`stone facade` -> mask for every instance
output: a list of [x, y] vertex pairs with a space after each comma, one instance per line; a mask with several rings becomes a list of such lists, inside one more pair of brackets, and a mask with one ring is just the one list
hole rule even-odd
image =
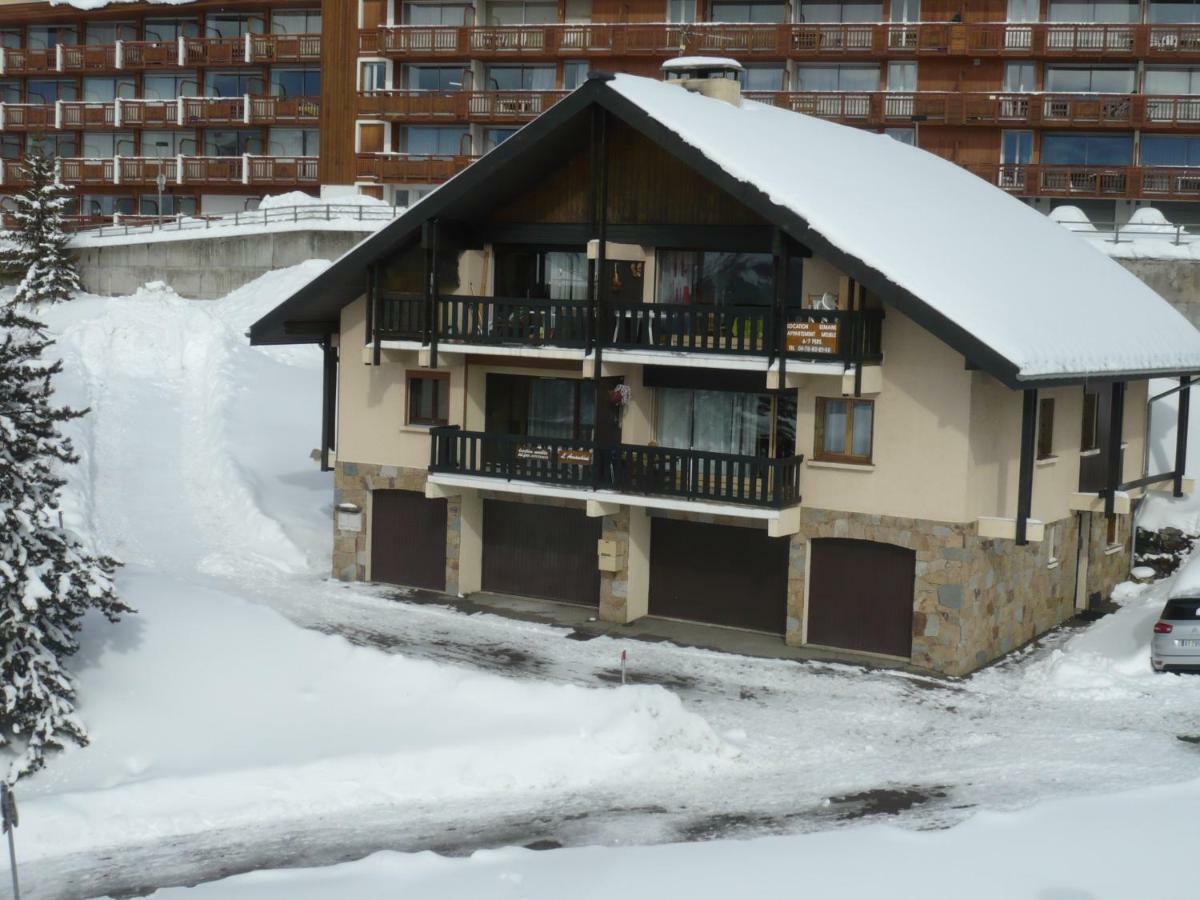
[[618, 622], [628, 621], [628, 584], [630, 511], [628, 507], [622, 507], [618, 514], [603, 517], [601, 539], [615, 543], [615, 558], [618, 568], [614, 571], [601, 571], [599, 616], [603, 621]]

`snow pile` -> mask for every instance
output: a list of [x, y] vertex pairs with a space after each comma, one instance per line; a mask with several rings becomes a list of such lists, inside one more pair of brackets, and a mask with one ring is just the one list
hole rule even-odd
[[363, 194], [349, 194], [339, 195], [335, 198], [324, 198], [301, 191], [294, 191], [281, 194], [264, 196], [258, 206], [260, 210], [309, 206], [363, 206], [390, 207], [385, 201]]
[[1096, 227], [1091, 223], [1086, 214], [1081, 208], [1069, 205], [1054, 208], [1049, 214], [1049, 218], [1053, 221], [1068, 227], [1070, 231], [1081, 232], [1097, 232]]
[[[1069, 374], [1200, 369], [1200, 336], [1175, 309], [1124, 268], [1100, 258], [1084, 243], [1030, 207], [948, 160], [879, 135], [747, 100], [739, 107], [651, 79], [620, 74], [605, 84], [620, 102], [638, 107], [732, 177], [750, 185], [806, 223], [815, 251], [822, 252], [822, 241], [863, 262], [1011, 361], [1025, 378]], [[916, 211], [937, 208], [914, 229]]]
[[1141, 207], [1134, 211], [1129, 221], [1114, 231], [1112, 223], [1103, 223], [1105, 230], [1101, 230], [1091, 222], [1082, 210], [1073, 206], [1061, 206], [1052, 211], [1049, 217], [1068, 230], [1075, 233], [1113, 259], [1192, 260], [1200, 260], [1200, 236], [1189, 230], [1187, 222], [1181, 230], [1159, 210], [1153, 207]]

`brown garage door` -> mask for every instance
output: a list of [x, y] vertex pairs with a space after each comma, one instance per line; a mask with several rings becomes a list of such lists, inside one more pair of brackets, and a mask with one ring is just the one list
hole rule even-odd
[[416, 492], [395, 490], [372, 491], [371, 580], [441, 591], [445, 590], [447, 506], [445, 499], [431, 500]]
[[789, 539], [768, 537], [765, 530], [699, 523], [656, 517], [652, 520], [649, 601], [649, 614], [778, 633], [785, 631]]
[[915, 555], [913, 551], [890, 544], [850, 539], [819, 539], [811, 541], [807, 638], [809, 643], [907, 658], [911, 656]]
[[601, 532], [601, 519], [587, 517], [583, 510], [485, 499], [483, 514], [483, 535], [482, 586], [484, 590], [596, 606], [599, 602], [600, 576], [597, 563], [597, 545]]

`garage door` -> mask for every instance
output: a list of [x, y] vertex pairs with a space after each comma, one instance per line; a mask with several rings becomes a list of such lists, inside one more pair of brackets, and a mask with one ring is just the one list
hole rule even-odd
[[447, 505], [445, 499], [431, 500], [416, 492], [393, 490], [376, 490], [371, 495], [372, 518], [371, 529], [371, 580], [441, 591], [445, 590]]
[[483, 514], [483, 534], [482, 586], [484, 590], [596, 606], [599, 602], [600, 573], [598, 569], [597, 544], [601, 534], [601, 519], [587, 517], [583, 510], [485, 499]]
[[843, 539], [820, 539], [811, 541], [807, 639], [809, 643], [907, 658], [911, 656], [915, 554], [912, 550], [877, 542]]
[[768, 537], [765, 530], [699, 523], [657, 517], [652, 519], [649, 614], [783, 634], [786, 626], [786, 600], [789, 539]]

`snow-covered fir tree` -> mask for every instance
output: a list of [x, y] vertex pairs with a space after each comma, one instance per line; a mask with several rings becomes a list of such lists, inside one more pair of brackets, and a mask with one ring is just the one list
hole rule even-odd
[[116, 595], [112, 577], [118, 563], [109, 557], [92, 554], [74, 534], [63, 528], [58, 510], [60, 489], [66, 482], [56, 474], [55, 467], [78, 462], [69, 438], [62, 434], [59, 426], [88, 412], [52, 405], [53, 378], [61, 369], [61, 362], [45, 363], [41, 355], [50, 342], [43, 325], [10, 306], [0, 308], [0, 746], [9, 746], [16, 752], [6, 776], [10, 782], [43, 766], [45, 754], [69, 742], [87, 743], [86, 729], [74, 709], [76, 685], [64, 663], [78, 648], [76, 636], [84, 613], [94, 608], [113, 621], [130, 610]]
[[71, 201], [69, 190], [58, 180], [53, 160], [36, 154], [26, 161], [25, 170], [30, 186], [15, 197], [16, 208], [14, 214], [17, 226], [13, 236], [15, 247], [9, 252], [8, 267], [22, 279], [12, 300], [12, 304], [57, 302], [69, 299], [81, 289], [79, 277], [66, 247], [69, 237], [65, 230], [64, 212]]

